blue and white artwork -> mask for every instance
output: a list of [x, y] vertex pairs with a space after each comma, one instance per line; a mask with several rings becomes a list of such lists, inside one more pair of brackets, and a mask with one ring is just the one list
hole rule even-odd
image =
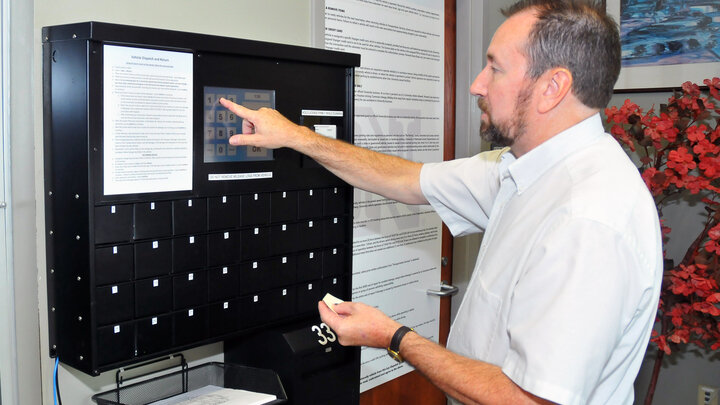
[[720, 62], [720, 1], [682, 0], [620, 0], [620, 25], [622, 44], [622, 66], [674, 65], [683, 64]]

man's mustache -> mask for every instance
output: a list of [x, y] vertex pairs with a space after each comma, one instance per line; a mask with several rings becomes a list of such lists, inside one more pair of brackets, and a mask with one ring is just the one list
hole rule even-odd
[[483, 113], [487, 113], [488, 111], [488, 106], [487, 101], [483, 98], [479, 97], [477, 100], [477, 104], [480, 109]]

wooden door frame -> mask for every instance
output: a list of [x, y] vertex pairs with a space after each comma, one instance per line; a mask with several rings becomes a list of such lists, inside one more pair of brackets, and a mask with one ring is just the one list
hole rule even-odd
[[[443, 160], [452, 160], [455, 156], [456, 72], [456, 20], [457, 0], [445, 0], [444, 5], [445, 20], [444, 25], [444, 97]], [[381, 385], [382, 390], [372, 389], [360, 394], [360, 405], [373, 405], [404, 404], [403, 397], [408, 396], [423, 398], [423, 402], [417, 405], [439, 405], [447, 403], [445, 394], [434, 386], [417, 371], [413, 371]], [[448, 228], [443, 223], [442, 227], [441, 268], [441, 280], [452, 283], [453, 238]], [[451, 314], [451, 297], [440, 298], [439, 343], [445, 347], [449, 333]]]

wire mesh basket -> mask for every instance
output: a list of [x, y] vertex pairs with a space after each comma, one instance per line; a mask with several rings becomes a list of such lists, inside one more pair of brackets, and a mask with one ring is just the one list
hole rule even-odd
[[100, 405], [143, 405], [169, 398], [210, 385], [226, 388], [240, 389], [274, 395], [278, 398], [268, 404], [285, 404], [288, 399], [278, 376], [274, 371], [270, 370], [216, 362], [211, 362], [197, 366], [150, 379], [94, 395], [91, 399]]

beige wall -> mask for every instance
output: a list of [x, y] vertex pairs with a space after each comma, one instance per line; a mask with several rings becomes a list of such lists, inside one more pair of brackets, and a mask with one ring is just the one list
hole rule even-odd
[[[322, 0], [204, 0], [8, 0], [11, 5], [12, 98], [10, 102], [12, 182], [13, 192], [13, 287], [15, 294], [15, 323], [17, 360], [12, 362], [18, 383], [17, 400], [19, 404], [53, 404], [51, 393], [53, 361], [48, 355], [47, 318], [45, 281], [43, 196], [42, 115], [42, 85], [41, 28], [45, 26], [87, 21], [98, 21], [160, 28], [305, 46], [312, 45], [312, 15]], [[114, 387], [114, 373], [109, 372], [93, 378], [61, 365], [59, 376], [62, 398], [68, 404], [91, 404], [92, 394]], [[215, 344], [187, 352], [190, 361], [201, 362], [222, 359], [222, 344]], [[3, 390], [13, 391], [7, 385], [10, 381], [3, 380]]]

